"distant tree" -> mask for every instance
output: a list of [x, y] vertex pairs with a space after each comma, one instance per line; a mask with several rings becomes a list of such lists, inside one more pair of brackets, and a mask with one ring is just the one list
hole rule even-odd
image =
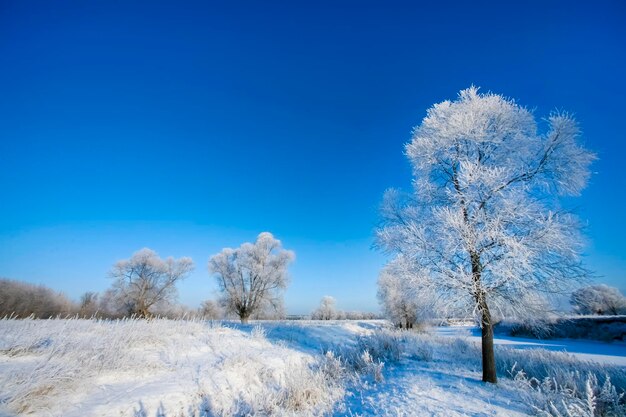
[[216, 320], [222, 317], [222, 313], [221, 312], [218, 304], [213, 300], [206, 300], [202, 302], [198, 313], [200, 317], [209, 320]]
[[152, 309], [162, 303], [174, 300], [177, 294], [176, 289], [176, 283], [186, 277], [194, 268], [191, 258], [185, 257], [176, 260], [171, 257], [163, 260], [153, 250], [145, 248], [135, 253], [130, 259], [118, 261], [114, 266], [110, 273], [114, 281], [113, 287], [116, 299], [117, 309], [125, 309], [128, 314], [135, 315], [139, 317], [150, 317], [153, 313]]
[[86, 292], [80, 296], [79, 315], [82, 317], [93, 317], [98, 310], [98, 294], [94, 292]]
[[292, 251], [282, 249], [281, 242], [273, 237], [272, 233], [264, 232], [259, 234], [255, 243], [245, 243], [236, 249], [226, 248], [210, 258], [208, 266], [209, 272], [215, 276], [222, 294], [221, 301], [227, 313], [234, 313], [239, 317], [242, 323], [246, 323], [251, 316], [270, 309], [276, 311], [282, 307], [282, 291], [287, 287], [288, 281], [287, 267], [293, 260], [295, 256]]
[[120, 318], [129, 315], [129, 310], [125, 304], [124, 300], [122, 300], [117, 291], [113, 288], [109, 288], [98, 296], [98, 311], [100, 316], [108, 318]]
[[0, 279], [0, 317], [11, 316], [17, 318], [23, 318], [31, 316], [37, 318], [49, 318], [57, 316], [65, 316], [72, 313], [75, 307], [69, 299], [63, 294], [41, 285], [35, 285], [19, 281], [7, 279]]
[[578, 256], [580, 245], [578, 219], [560, 208], [558, 196], [578, 195], [586, 185], [594, 156], [578, 144], [579, 130], [572, 116], [560, 113], [552, 114], [547, 120], [549, 126], [545, 134], [538, 133], [538, 126], [532, 113], [511, 100], [495, 94], [479, 94], [478, 88], [472, 87], [460, 92], [458, 100], [442, 102], [431, 107], [420, 125], [414, 129], [411, 141], [406, 146], [406, 153], [412, 165], [414, 178], [414, 192], [408, 195], [392, 189], [386, 192], [382, 207], [382, 223], [377, 232], [377, 245], [387, 252], [402, 255], [412, 262], [418, 286], [431, 289], [446, 308], [474, 315], [482, 330], [483, 381], [497, 382], [494, 351], [492, 311], [505, 307], [519, 316], [529, 315], [530, 310], [523, 295], [529, 292], [548, 294], [565, 291], [568, 284], [585, 275]]
[[282, 297], [275, 297], [271, 302], [263, 303], [261, 307], [251, 314], [250, 318], [256, 320], [282, 320], [286, 318], [286, 310], [284, 305], [284, 301]]
[[154, 308], [152, 314], [158, 317], [171, 319], [176, 320], [187, 318], [188, 319], [197, 317], [197, 311], [188, 307], [188, 306], [176, 302], [168, 301], [164, 301], [157, 304]]
[[410, 287], [411, 281], [407, 277], [403, 276], [396, 270], [394, 270], [388, 266], [379, 273], [377, 296], [383, 310], [385, 316], [397, 326], [401, 328], [412, 329], [417, 320], [418, 301]]
[[334, 297], [328, 295], [321, 298], [319, 307], [312, 313], [312, 319], [319, 320], [330, 320], [338, 318], [338, 313], [336, 307], [336, 301]]
[[579, 314], [587, 314], [610, 315], [626, 314], [626, 297], [616, 288], [602, 284], [583, 287], [573, 292], [570, 301], [575, 311]]
[[370, 320], [379, 319], [383, 318], [379, 314], [371, 312], [355, 311], [349, 311], [345, 312], [345, 319], [348, 320]]

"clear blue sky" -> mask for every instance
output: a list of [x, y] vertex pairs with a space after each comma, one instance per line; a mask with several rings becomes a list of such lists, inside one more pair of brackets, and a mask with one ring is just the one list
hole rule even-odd
[[626, 289], [626, 181], [624, 176], [626, 148], [626, 2], [592, 2], [367, 2], [116, 1], [0, 1], [0, 276], [45, 284], [76, 298], [86, 290], [104, 291], [110, 283], [106, 276], [111, 264], [146, 246], [165, 256], [192, 256], [198, 268], [180, 287], [181, 301], [192, 306], [215, 294], [215, 285], [206, 268], [207, 258], [225, 246], [235, 246], [269, 230], [298, 254], [285, 300], [290, 313], [310, 312], [325, 294], [336, 296], [340, 309], [377, 310], [375, 280], [385, 257], [370, 249], [380, 199], [386, 187], [410, 187], [410, 169], [402, 148], [430, 105], [452, 97], [471, 84], [515, 98], [541, 116], [556, 108], [574, 112], [582, 125], [587, 146], [599, 154], [590, 186], [575, 203], [588, 226], [587, 262], [605, 282]]

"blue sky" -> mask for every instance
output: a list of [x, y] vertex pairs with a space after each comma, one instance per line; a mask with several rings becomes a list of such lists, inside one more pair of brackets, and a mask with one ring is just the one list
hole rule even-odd
[[325, 294], [336, 296], [340, 309], [377, 310], [375, 280], [385, 257], [370, 249], [380, 199], [385, 188], [410, 186], [410, 169], [402, 147], [431, 104], [450, 98], [471, 84], [514, 98], [541, 117], [556, 108], [573, 112], [581, 123], [586, 144], [599, 155], [589, 188], [574, 202], [587, 226], [586, 262], [604, 281], [626, 291], [626, 181], [624, 176], [626, 91], [626, 6], [622, 1], [591, 2], [437, 2], [265, 2], [0, 1], [0, 276], [46, 284], [76, 298], [84, 291], [107, 289], [109, 266], [147, 245], [165, 256], [192, 256], [198, 268], [180, 287], [181, 301], [193, 306], [215, 294], [215, 285], [206, 268], [207, 258], [222, 248], [253, 240], [260, 231], [271, 231], [297, 254], [285, 303], [292, 314], [311, 311]]

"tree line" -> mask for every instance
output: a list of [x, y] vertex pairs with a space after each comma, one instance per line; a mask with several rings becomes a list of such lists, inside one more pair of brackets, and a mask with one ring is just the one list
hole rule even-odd
[[283, 293], [289, 283], [288, 266], [296, 256], [292, 251], [283, 249], [281, 242], [270, 233], [262, 232], [253, 243], [244, 243], [237, 249], [226, 248], [209, 259], [208, 271], [216, 278], [220, 292], [219, 300], [205, 300], [199, 309], [192, 310], [177, 304], [177, 284], [188, 276], [195, 268], [192, 258], [186, 257], [175, 259], [171, 257], [163, 259], [153, 250], [144, 248], [134, 253], [130, 258], [116, 262], [108, 274], [113, 283], [110, 288], [102, 294], [87, 292], [82, 295], [78, 303], [72, 302], [64, 295], [46, 287], [7, 279], [0, 279], [0, 316], [20, 318], [27, 317], [46, 318], [72, 315], [103, 318], [132, 317], [147, 318], [156, 316], [175, 317], [190, 316], [214, 319], [234, 315], [245, 323], [251, 318], [284, 318]]
[[[288, 266], [295, 258], [294, 252], [283, 248], [281, 242], [268, 232], [260, 233], [255, 242], [242, 244], [239, 248], [226, 248], [209, 258], [208, 270], [215, 278], [221, 294], [217, 300], [207, 299], [195, 310], [177, 303], [177, 284], [188, 276], [194, 269], [194, 262], [188, 257], [163, 259], [153, 250], [144, 248], [136, 252], [128, 259], [120, 260], [114, 264], [109, 273], [112, 284], [110, 288], [101, 294], [94, 292], [85, 292], [76, 303], [63, 294], [46, 287], [7, 279], [0, 279], [0, 317], [23, 318], [27, 317], [44, 318], [74, 316], [86, 318], [159, 317], [177, 318], [192, 317], [207, 319], [218, 319], [236, 317], [245, 323], [252, 319], [282, 319], [286, 317], [282, 294], [289, 284]], [[332, 297], [323, 297], [321, 307], [310, 315], [314, 319], [367, 319], [378, 318], [377, 314], [358, 312], [343, 312], [336, 309]]]

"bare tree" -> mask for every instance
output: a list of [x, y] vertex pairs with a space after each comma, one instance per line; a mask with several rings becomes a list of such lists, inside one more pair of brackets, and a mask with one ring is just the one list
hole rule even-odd
[[35, 285], [19, 281], [7, 279], [0, 279], [0, 317], [11, 316], [17, 318], [23, 318], [31, 316], [38, 318], [50, 318], [56, 316], [62, 316], [70, 314], [75, 308], [71, 301], [63, 294], [42, 285]]
[[130, 314], [123, 301], [115, 288], [109, 288], [98, 296], [98, 311], [100, 316], [108, 318], [121, 318]]
[[98, 294], [94, 292], [85, 292], [80, 298], [80, 302], [79, 313], [81, 317], [93, 317], [98, 310]]
[[273, 237], [272, 233], [264, 232], [259, 234], [255, 243], [245, 243], [236, 249], [226, 248], [210, 258], [208, 265], [209, 272], [215, 275], [222, 294], [222, 303], [227, 311], [238, 315], [242, 323], [246, 323], [252, 315], [269, 308], [276, 310], [282, 307], [282, 291], [286, 288], [288, 281], [287, 266], [295, 258], [294, 252], [282, 249], [281, 242]]
[[286, 311], [283, 298], [280, 296], [276, 296], [269, 302], [263, 303], [260, 309], [257, 309], [250, 317], [250, 319], [259, 320], [284, 320], [286, 317]]
[[113, 287], [118, 301], [124, 305], [128, 313], [143, 317], [148, 317], [152, 315], [151, 309], [161, 303], [173, 300], [177, 296], [176, 283], [186, 277], [194, 268], [191, 258], [185, 257], [176, 260], [170, 257], [164, 260], [158, 257], [157, 253], [150, 249], [145, 248], [136, 252], [130, 259], [118, 261], [114, 266], [110, 274], [114, 281]]
[[518, 316], [528, 315], [532, 307], [524, 303], [526, 293], [551, 294], [564, 291], [570, 282], [585, 275], [578, 254], [580, 248], [579, 227], [576, 217], [560, 209], [558, 196], [578, 195], [586, 185], [590, 173], [589, 165], [596, 157], [578, 144], [579, 130], [574, 119], [566, 114], [554, 113], [547, 119], [548, 127], [546, 134], [540, 134], [533, 115], [514, 101], [495, 94], [479, 94], [476, 87], [460, 91], [458, 100], [442, 102], [431, 107], [420, 125], [414, 129], [412, 140], [406, 146], [406, 153], [413, 167], [414, 192], [407, 195], [395, 190], [387, 190], [382, 207], [382, 223], [377, 232], [377, 244], [390, 253], [400, 254], [412, 262], [418, 286], [432, 289], [447, 310], [472, 313], [482, 329], [483, 381], [497, 382], [493, 341], [492, 310], [506, 309]]
[[336, 307], [336, 301], [334, 297], [328, 295], [321, 298], [320, 305], [312, 314], [312, 319], [319, 320], [330, 320], [338, 318], [338, 313]]
[[215, 301], [209, 299], [202, 302], [200, 308], [198, 312], [199, 316], [205, 319], [212, 320], [216, 320], [222, 317], [222, 314], [218, 305]]
[[626, 314], [626, 297], [616, 288], [608, 286], [604, 284], [596, 285], [583, 287], [573, 292], [570, 300], [576, 312], [580, 314], [588, 314], [611, 315]]
[[356, 311], [349, 311], [345, 312], [345, 319], [348, 320], [371, 320], [384, 318], [380, 314], [372, 312]]

